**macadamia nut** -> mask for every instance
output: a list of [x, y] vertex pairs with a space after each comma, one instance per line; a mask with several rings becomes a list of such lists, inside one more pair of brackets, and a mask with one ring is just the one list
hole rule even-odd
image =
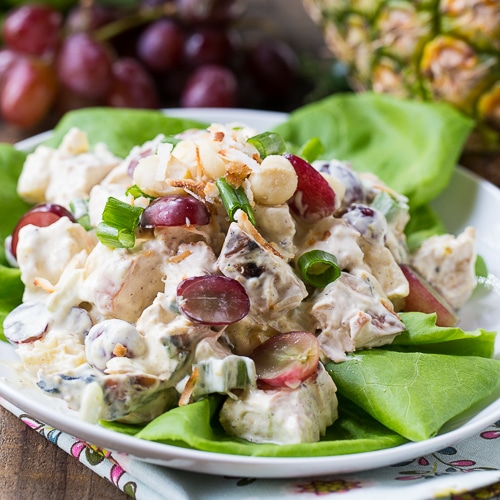
[[268, 155], [262, 162], [258, 171], [254, 171], [249, 177], [251, 188], [256, 202], [265, 205], [278, 205], [286, 202], [296, 192], [298, 181], [297, 176], [293, 167], [287, 158], [280, 155]]

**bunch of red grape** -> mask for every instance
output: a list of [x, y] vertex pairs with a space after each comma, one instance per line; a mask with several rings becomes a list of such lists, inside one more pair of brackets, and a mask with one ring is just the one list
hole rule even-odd
[[147, 108], [170, 107], [242, 107], [288, 111], [298, 105], [298, 91], [301, 87], [297, 55], [285, 41], [254, 28], [251, 36], [245, 36], [241, 28], [245, 7], [242, 0], [139, 0], [135, 7], [105, 6], [91, 0], [84, 0], [65, 13], [47, 3], [26, 4], [8, 11], [3, 26], [3, 46], [0, 50], [0, 116], [6, 122], [25, 129], [34, 126], [51, 117], [56, 119], [68, 110], [90, 106], [105, 106]]

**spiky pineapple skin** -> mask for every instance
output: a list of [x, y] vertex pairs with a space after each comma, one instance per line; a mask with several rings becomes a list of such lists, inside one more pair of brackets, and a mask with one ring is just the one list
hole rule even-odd
[[477, 121], [480, 133], [468, 146], [482, 149], [500, 148], [500, 0], [302, 0], [307, 12], [322, 27], [326, 43], [337, 59], [346, 64], [352, 88], [359, 91], [371, 90], [409, 98], [449, 102]]

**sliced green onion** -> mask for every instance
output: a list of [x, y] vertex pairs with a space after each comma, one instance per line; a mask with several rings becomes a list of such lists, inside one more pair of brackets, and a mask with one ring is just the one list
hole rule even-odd
[[171, 144], [175, 147], [178, 143], [182, 141], [182, 139], [180, 139], [174, 136], [165, 136], [161, 141], [161, 143], [166, 143]]
[[134, 206], [110, 196], [108, 199], [102, 215], [102, 221], [111, 226], [121, 229], [121, 228], [133, 231], [137, 226], [141, 215], [144, 209], [142, 207]]
[[320, 250], [312, 250], [303, 254], [302, 254], [298, 261], [298, 266], [304, 281], [316, 288], [323, 288], [340, 277], [341, 271], [336, 258], [333, 254]]
[[320, 155], [324, 153], [324, 147], [322, 141], [317, 137], [313, 137], [306, 142], [299, 150], [297, 155], [305, 160], [310, 163], [316, 160]]
[[475, 266], [475, 273], [477, 277], [481, 277], [485, 278], [488, 277], [488, 269], [486, 263], [484, 259], [481, 255], [477, 255], [476, 257]]
[[231, 187], [223, 176], [216, 181], [216, 185], [219, 191], [224, 207], [225, 207], [231, 221], [235, 222], [234, 216], [237, 210], [240, 209], [246, 213], [251, 223], [255, 225], [256, 223], [252, 208], [248, 199], [242, 187], [237, 188]]
[[77, 222], [81, 225], [88, 231], [92, 229], [88, 212], [88, 199], [76, 199], [70, 202], [70, 209], [74, 216]]
[[275, 132], [264, 132], [247, 139], [247, 142], [255, 146], [262, 160], [267, 156], [272, 155], [279, 155], [283, 154], [286, 150], [286, 144], [281, 135]]
[[100, 242], [106, 246], [116, 248], [132, 248], [135, 244], [135, 233], [127, 229], [119, 229], [102, 222], [97, 226], [96, 235]]
[[109, 197], [102, 215], [102, 221], [98, 226], [96, 234], [100, 242], [108, 246], [118, 248], [132, 248], [135, 243], [135, 230], [138, 226], [141, 215], [144, 209], [141, 207], [137, 207], [121, 201], [113, 197]]
[[372, 202], [371, 206], [376, 209], [383, 213], [389, 223], [394, 220], [403, 212], [408, 212], [408, 205], [394, 197], [384, 191], [380, 191], [376, 196]]
[[151, 200], [155, 199], [155, 197], [148, 195], [143, 191], [135, 184], [134, 184], [126, 190], [126, 195], [130, 195], [135, 199], [140, 197], [144, 197], [149, 199]]

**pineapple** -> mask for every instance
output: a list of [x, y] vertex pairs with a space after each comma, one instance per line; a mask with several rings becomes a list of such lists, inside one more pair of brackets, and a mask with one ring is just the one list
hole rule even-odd
[[500, 0], [303, 0], [305, 8], [313, 19], [322, 26], [327, 44], [337, 59], [346, 64], [353, 89], [359, 91], [370, 90], [392, 94], [406, 98], [446, 101], [475, 119], [478, 124], [477, 133], [472, 136], [468, 146], [483, 149], [500, 149]]

